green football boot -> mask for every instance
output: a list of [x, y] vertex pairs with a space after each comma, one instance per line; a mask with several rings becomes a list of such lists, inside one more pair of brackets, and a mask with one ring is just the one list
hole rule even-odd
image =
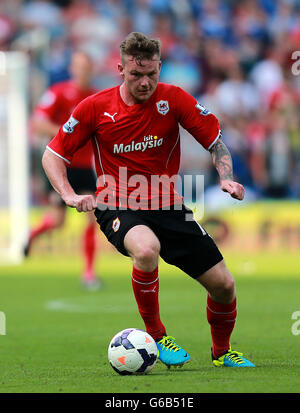
[[214, 357], [212, 352], [211, 350], [212, 361], [215, 367], [255, 367], [255, 365], [251, 362], [245, 358], [243, 357], [243, 353], [231, 350], [231, 347], [226, 353], [218, 358]]

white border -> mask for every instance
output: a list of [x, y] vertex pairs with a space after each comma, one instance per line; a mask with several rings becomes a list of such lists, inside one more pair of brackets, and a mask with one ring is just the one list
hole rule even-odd
[[207, 149], [208, 150], [212, 149], [211, 148], [217, 141], [220, 137], [221, 135], [221, 129], [220, 129], [218, 134], [214, 141], [213, 141]]
[[59, 154], [57, 153], [47, 145], [46, 148], [47, 149], [51, 152], [57, 156], [62, 159], [69, 164], [71, 163], [70, 161], [63, 157]]

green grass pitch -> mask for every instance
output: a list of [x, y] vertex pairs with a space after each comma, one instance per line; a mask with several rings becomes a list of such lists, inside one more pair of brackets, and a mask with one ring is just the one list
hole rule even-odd
[[0, 335], [0, 392], [5, 393], [129, 393], [207, 393], [248, 392], [263, 393], [300, 392], [300, 335], [292, 335], [292, 314], [300, 309], [299, 291], [300, 281], [300, 271], [297, 267], [298, 257], [296, 253], [292, 257], [261, 254], [251, 258], [232, 253], [226, 256], [229, 267], [235, 276], [238, 294], [238, 318], [232, 338], [232, 347], [242, 352], [258, 366], [253, 369], [216, 369], [210, 361], [210, 333], [205, 314], [206, 293], [199, 285], [177, 269], [161, 263], [160, 270], [160, 290], [161, 316], [169, 331], [191, 355], [191, 362], [180, 369], [168, 369], [158, 362], [150, 374], [145, 376], [118, 376], [107, 362], [107, 347], [112, 336], [120, 330], [130, 327], [145, 328], [137, 312], [131, 288], [130, 275], [130, 260], [108, 252], [107, 256], [102, 256], [98, 266], [103, 282], [103, 288], [97, 292], [86, 292], [80, 288], [79, 277], [80, 260], [76, 259], [31, 257], [21, 266], [0, 266], [0, 310], [6, 314], [6, 335]]

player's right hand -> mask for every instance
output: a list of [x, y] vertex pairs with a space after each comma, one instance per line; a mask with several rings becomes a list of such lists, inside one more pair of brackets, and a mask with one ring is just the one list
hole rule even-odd
[[97, 208], [96, 200], [95, 199], [93, 195], [76, 195], [69, 198], [65, 198], [64, 201], [68, 206], [75, 208], [79, 212], [85, 212], [92, 211]]
[[245, 188], [240, 184], [231, 180], [224, 180], [222, 181], [221, 182], [221, 188], [224, 192], [228, 192], [231, 196], [231, 197], [236, 199], [239, 200], [243, 200], [244, 198], [245, 192]]

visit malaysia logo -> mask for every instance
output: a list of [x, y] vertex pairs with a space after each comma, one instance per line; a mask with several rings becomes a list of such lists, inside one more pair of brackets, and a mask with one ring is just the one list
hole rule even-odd
[[119, 144], [114, 144], [114, 148], [113, 153], [124, 153], [136, 151], [140, 151], [144, 152], [146, 149], [155, 148], [161, 146], [163, 143], [163, 138], [158, 138], [158, 136], [148, 135], [146, 137], [145, 135], [142, 142], [136, 142], [133, 140], [130, 144], [126, 145], [122, 143], [118, 145]]

